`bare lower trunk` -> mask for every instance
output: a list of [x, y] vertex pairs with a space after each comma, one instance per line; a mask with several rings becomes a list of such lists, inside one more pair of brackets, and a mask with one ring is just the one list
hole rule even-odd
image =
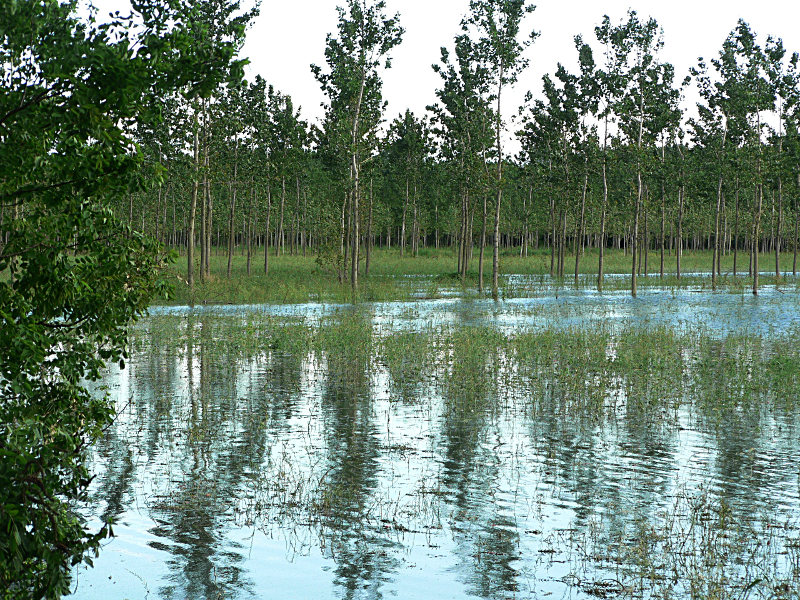
[[665, 207], [666, 201], [666, 195], [664, 186], [662, 183], [661, 225], [660, 236], [660, 263], [659, 274], [662, 279], [664, 276], [665, 250], [665, 233], [666, 211]]
[[777, 222], [774, 245], [775, 257], [775, 269], [776, 279], [780, 279], [781, 274], [780, 267], [781, 234], [783, 222], [782, 189], [782, 180], [779, 176], [778, 181], [778, 213]]
[[[197, 113], [195, 111], [194, 120], [194, 174], [192, 186], [192, 193], [190, 211], [188, 239], [187, 240], [187, 282], [191, 292], [194, 286], [195, 235], [196, 219], [196, 214], [199, 186], [199, 142], [198, 119]], [[190, 294], [190, 303], [193, 297]]]
[[270, 234], [271, 199], [271, 186], [268, 181], [267, 188], [267, 210], [264, 239], [264, 274], [269, 275], [269, 264]]
[[588, 165], [585, 174], [581, 202], [580, 222], [579, 226], [576, 226], [575, 261], [574, 283], [577, 285], [579, 276], [579, 266], [580, 258], [583, 248], [583, 234], [585, 215], [585, 209], [588, 184]]
[[492, 296], [495, 301], [499, 299], [499, 256], [500, 234], [500, 223], [502, 192], [502, 173], [503, 157], [501, 139], [501, 130], [502, 126], [501, 115], [501, 102], [503, 73], [501, 68], [498, 86], [496, 116], [496, 137], [497, 159], [497, 187], [494, 224], [493, 264], [492, 275]]
[[466, 229], [465, 195], [461, 194], [461, 220], [458, 243], [457, 271], [463, 282], [464, 274], [464, 268], [463, 264], [464, 260]]
[[234, 245], [234, 230], [236, 198], [237, 194], [238, 160], [238, 140], [235, 144], [234, 159], [234, 168], [231, 196], [229, 219], [228, 259], [226, 276], [230, 279], [232, 272], [232, 261]]
[[400, 256], [403, 257], [405, 252], [406, 230], [407, 211], [409, 202], [410, 188], [410, 184], [408, 178], [406, 180], [406, 191], [403, 208], [401, 225], [400, 244]]
[[281, 197], [278, 228], [277, 229], [275, 239], [275, 255], [278, 256], [281, 252], [283, 245], [284, 223], [286, 189], [285, 182], [285, 176], [281, 176]]
[[677, 279], [681, 279], [681, 263], [683, 247], [682, 227], [684, 208], [684, 188], [682, 183], [679, 189], [679, 208], [677, 228], [676, 251], [676, 273]]
[[551, 189], [550, 200], [551, 233], [550, 246], [551, 253], [550, 260], [550, 276], [553, 277], [555, 273], [556, 239], [557, 241], [557, 226], [555, 206], [555, 200]]
[[359, 166], [356, 159], [356, 155], [353, 154], [352, 164], [354, 183], [354, 187], [351, 206], [351, 240], [352, 244], [351, 261], [351, 286], [354, 293], [357, 289], [358, 285], [359, 239], [360, 235], [359, 222], [360, 218], [359, 211]]
[[752, 243], [753, 251], [753, 295], [758, 295], [759, 277], [759, 253], [760, 223], [763, 200], [763, 184], [759, 183], [757, 186], [757, 194], [756, 211], [754, 217], [754, 227]]
[[365, 252], [366, 250], [365, 263], [365, 276], [369, 275], [372, 245], [373, 227], [373, 182], [370, 178], [370, 197], [368, 219], [366, 239], [366, 245]]
[[562, 224], [560, 236], [558, 268], [558, 274], [559, 278], [563, 279], [565, 274], [565, 266], [567, 235], [567, 210], [565, 206], [562, 212]]
[[720, 217], [723, 189], [723, 179], [721, 175], [718, 184], [718, 189], [715, 218], [714, 243], [712, 257], [712, 290], [716, 290], [717, 284], [717, 262], [719, 258], [720, 241], [719, 236]]
[[484, 193], [483, 203], [482, 224], [482, 228], [480, 241], [479, 264], [478, 270], [479, 274], [478, 288], [479, 292], [483, 292], [484, 272], [484, 255], [486, 242], [487, 224], [487, 199]]
[[738, 273], [738, 267], [737, 263], [738, 259], [739, 235], [739, 218], [740, 212], [739, 189], [738, 177], [736, 183], [735, 216], [734, 232], [733, 255], [733, 277], [736, 278]]
[[631, 240], [632, 244], [632, 262], [631, 293], [634, 298], [637, 294], [637, 252], [638, 236], [639, 218], [640, 204], [643, 191], [642, 187], [643, 185], [641, 172], [637, 172], [637, 194], [634, 212], [634, 222], [632, 236]]

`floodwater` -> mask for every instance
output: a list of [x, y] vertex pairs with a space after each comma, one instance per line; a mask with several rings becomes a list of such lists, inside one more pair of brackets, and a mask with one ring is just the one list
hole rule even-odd
[[92, 522], [113, 518], [115, 531], [91, 569], [76, 569], [75, 599], [460, 598], [769, 597], [796, 598], [800, 587], [800, 348], [800, 304], [797, 294], [765, 287], [761, 296], [645, 288], [635, 300], [624, 293], [564, 289], [533, 297], [496, 302], [453, 298], [346, 306], [319, 305], [158, 308], [136, 326], [126, 369], [111, 368], [96, 390], [109, 393], [120, 413], [93, 453]]

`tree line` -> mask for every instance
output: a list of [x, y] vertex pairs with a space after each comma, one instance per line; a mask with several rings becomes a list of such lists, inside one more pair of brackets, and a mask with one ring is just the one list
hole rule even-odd
[[[658, 24], [631, 11], [618, 24], [604, 16], [591, 41], [575, 37], [576, 72], [559, 63], [543, 80], [541, 98], [528, 94], [511, 127], [501, 109], [502, 92], [517, 81], [528, 66], [522, 52], [537, 36], [523, 27], [533, 7], [523, 0], [473, 0], [451, 49], [444, 48], [434, 69], [441, 77], [435, 100], [423, 116], [407, 111], [382, 128], [385, 109], [381, 76], [403, 34], [398, 15], [387, 15], [384, 1], [350, 0], [339, 11], [337, 31], [326, 39], [326, 65], [311, 67], [328, 99], [321, 124], [305, 122], [288, 96], [259, 78], [220, 85], [199, 102], [177, 95], [166, 99], [165, 120], [157, 130], [141, 132], [140, 143], [150, 160], [167, 168], [162, 180], [148, 191], [132, 195], [117, 209], [139, 229], [188, 254], [188, 285], [195, 283], [195, 244], [200, 246], [199, 278], [208, 277], [211, 248], [228, 252], [228, 276], [235, 247], [247, 252], [249, 271], [257, 253], [263, 255], [263, 272], [269, 272], [269, 253], [313, 253], [342, 280], [357, 286], [359, 273], [369, 274], [371, 249], [377, 244], [416, 256], [421, 246], [456, 248], [456, 270], [465, 278], [474, 252], [478, 253], [478, 286], [484, 288], [484, 252], [492, 247], [492, 291], [496, 296], [499, 252], [502, 247], [525, 255], [533, 248], [550, 248], [552, 275], [565, 277], [568, 254], [575, 260], [575, 273], [587, 247], [598, 248], [597, 286], [603, 288], [604, 248], [624, 248], [631, 257], [631, 290], [635, 295], [638, 274], [652, 271], [650, 253], [656, 253], [657, 270], [663, 275], [668, 254], [680, 278], [682, 249], [713, 249], [712, 282], [716, 287], [722, 255], [734, 254], [734, 274], [746, 269], [758, 291], [759, 252], [774, 252], [776, 276], [781, 274], [780, 251], [794, 251], [792, 270], [796, 273], [800, 147], [798, 141], [800, 82], [797, 53], [789, 54], [779, 39], [768, 37], [763, 44], [745, 21], [739, 21], [713, 59], [700, 61], [682, 80], [661, 56], [664, 40]], [[695, 86], [701, 99], [694, 111], [685, 106], [687, 88]], [[513, 156], [503, 152], [508, 136], [515, 135], [521, 150]]]

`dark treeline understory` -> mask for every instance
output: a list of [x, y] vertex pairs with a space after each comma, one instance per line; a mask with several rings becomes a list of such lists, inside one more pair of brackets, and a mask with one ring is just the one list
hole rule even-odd
[[[499, 101], [503, 90], [525, 73], [521, 51], [536, 35], [523, 35], [528, 2], [475, 1], [463, 21], [463, 31], [433, 67], [442, 77], [435, 101], [424, 116], [407, 112], [386, 123], [380, 73], [403, 33], [398, 16], [387, 16], [384, 3], [350, 0], [340, 12], [337, 32], [327, 38], [325, 67], [311, 66], [329, 100], [322, 124], [305, 122], [290, 98], [261, 79], [222, 83], [205, 95], [190, 98], [178, 93], [165, 98], [164, 121], [155, 129], [137, 128], [137, 139], [150, 162], [159, 166], [156, 184], [118, 199], [115, 212], [141, 231], [189, 254], [188, 285], [209, 276], [211, 246], [232, 256], [237, 246], [246, 248], [249, 269], [268, 274], [270, 253], [313, 253], [339, 280], [357, 286], [359, 274], [369, 274], [372, 247], [398, 248], [401, 255], [416, 256], [421, 246], [455, 248], [455, 268], [464, 278], [474, 253], [478, 255], [478, 286], [484, 290], [484, 270], [492, 269], [495, 296], [498, 249], [512, 247], [524, 257], [532, 248], [549, 248], [552, 276], [576, 273], [585, 248], [624, 248], [631, 257], [631, 290], [636, 294], [637, 276], [649, 259], [649, 271], [680, 273], [683, 248], [713, 250], [712, 283], [716, 286], [722, 255], [733, 254], [733, 273], [749, 273], [757, 293], [759, 271], [796, 272], [800, 187], [800, 76], [798, 58], [772, 37], [762, 40], [740, 20], [712, 59], [700, 62], [683, 80], [661, 56], [664, 36], [657, 23], [631, 12], [619, 24], [604, 16], [591, 39], [574, 38], [579, 70], [573, 73], [560, 64], [543, 78], [541, 99], [529, 94], [517, 113], [517, 131], [507, 132]], [[691, 111], [683, 99], [688, 86], [696, 86], [702, 101]], [[598, 287], [603, 289], [604, 255], [601, 250], [596, 266]], [[774, 265], [759, 264], [755, 248], [774, 255]], [[502, 152], [512, 133], [520, 150], [515, 156]], [[781, 251], [793, 253], [792, 264], [780, 264]], [[487, 247], [495, 250], [491, 267], [485, 267]]]

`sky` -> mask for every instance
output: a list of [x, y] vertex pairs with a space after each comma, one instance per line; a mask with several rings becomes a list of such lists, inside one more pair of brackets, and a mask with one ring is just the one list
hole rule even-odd
[[[573, 39], [579, 33], [588, 41], [594, 41], [594, 28], [607, 13], [615, 24], [624, 19], [629, 8], [637, 11], [642, 18], [654, 17], [663, 29], [665, 45], [661, 57], [676, 66], [676, 79], [681, 81], [700, 56], [710, 58], [716, 56], [724, 40], [740, 18], [747, 21], [763, 42], [768, 34], [781, 39], [789, 52], [800, 51], [800, 1], [794, 0], [675, 0], [669, 1], [621, 0], [541, 0], [532, 14], [527, 17], [525, 27], [541, 34], [526, 53], [530, 65], [514, 88], [506, 96], [503, 112], [508, 115], [515, 114], [529, 89], [535, 97], [540, 94], [542, 75], [554, 72], [558, 61], [574, 71], [578, 69]], [[302, 109], [303, 117], [315, 122], [323, 116], [321, 104], [325, 99], [309, 68], [312, 63], [323, 65], [326, 34], [336, 30], [338, 0], [262, 0], [261, 13], [250, 29], [242, 54], [251, 60], [247, 70], [248, 79], [259, 74], [281, 91], [290, 95]], [[430, 66], [439, 61], [441, 45], [451, 46], [462, 16], [468, 11], [469, 0], [386, 0], [389, 13], [399, 12], [401, 24], [406, 30], [402, 44], [392, 52], [392, 68], [383, 73], [384, 96], [388, 103], [386, 116], [389, 121], [408, 108], [420, 116], [433, 101], [440, 80]], [[691, 104], [695, 99], [690, 93], [686, 100]]]

